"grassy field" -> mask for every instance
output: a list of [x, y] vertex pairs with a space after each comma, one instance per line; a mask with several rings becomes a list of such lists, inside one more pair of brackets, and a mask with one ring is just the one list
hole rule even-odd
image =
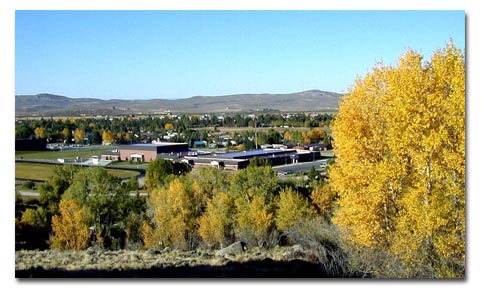
[[[55, 165], [42, 164], [30, 163], [15, 163], [15, 178], [22, 178], [27, 179], [44, 181], [54, 174]], [[126, 178], [136, 176], [140, 173], [133, 171], [112, 169], [108, 169], [108, 172], [113, 175], [122, 178]]]
[[74, 159], [75, 157], [84, 158], [84, 159], [89, 158], [95, 155], [98, 155], [105, 152], [111, 151], [112, 147], [108, 148], [91, 150], [83, 149], [76, 150], [54, 151], [15, 151], [15, 158], [18, 159], [22, 158], [25, 159], [42, 159], [51, 160], [59, 158], [66, 159]]

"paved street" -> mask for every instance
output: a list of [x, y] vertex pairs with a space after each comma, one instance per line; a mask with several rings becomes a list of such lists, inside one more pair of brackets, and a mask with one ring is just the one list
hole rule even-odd
[[329, 159], [321, 159], [323, 160], [319, 160], [311, 162], [306, 162], [291, 164], [273, 167], [273, 168], [276, 172], [283, 171], [291, 170], [294, 173], [301, 171], [308, 171], [312, 168], [310, 167], [315, 167], [316, 170], [320, 170], [320, 164], [325, 163]]

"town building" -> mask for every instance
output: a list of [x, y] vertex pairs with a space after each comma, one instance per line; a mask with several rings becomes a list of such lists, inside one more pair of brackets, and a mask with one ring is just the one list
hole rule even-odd
[[298, 162], [298, 154], [296, 150], [292, 149], [258, 149], [256, 150], [224, 153], [208, 154], [200, 154], [196, 156], [186, 156], [183, 158], [197, 166], [213, 166], [223, 168], [229, 170], [238, 170], [248, 166], [250, 160], [256, 157], [265, 159], [269, 161], [271, 165], [284, 165]]
[[141, 144], [119, 145], [120, 159], [122, 161], [128, 161], [149, 162], [158, 158], [164, 158], [170, 156], [178, 156], [186, 155], [189, 151], [188, 144], [186, 143], [162, 142], [164, 143], [148, 144]]

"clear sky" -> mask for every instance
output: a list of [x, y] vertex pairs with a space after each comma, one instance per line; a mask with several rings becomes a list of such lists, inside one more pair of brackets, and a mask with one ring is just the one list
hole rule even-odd
[[395, 65], [397, 58], [409, 48], [424, 54], [427, 59], [437, 48], [443, 48], [450, 38], [460, 49], [465, 49], [465, 11], [17, 11], [15, 18], [15, 94], [49, 93], [73, 97], [88, 97], [106, 99], [123, 99], [184, 98], [199, 95], [211, 96], [244, 93], [288, 93], [314, 89], [343, 93], [348, 91], [357, 76], [363, 76], [379, 61]]

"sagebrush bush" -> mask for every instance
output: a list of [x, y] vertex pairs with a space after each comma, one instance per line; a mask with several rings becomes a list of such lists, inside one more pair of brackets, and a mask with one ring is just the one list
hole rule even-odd
[[312, 218], [298, 223], [285, 231], [286, 234], [291, 243], [296, 243], [301, 245], [307, 249], [313, 251], [319, 262], [324, 268], [329, 275], [336, 277], [351, 276], [353, 273], [348, 264], [348, 257], [342, 248], [336, 227], [323, 220], [320, 218]]

